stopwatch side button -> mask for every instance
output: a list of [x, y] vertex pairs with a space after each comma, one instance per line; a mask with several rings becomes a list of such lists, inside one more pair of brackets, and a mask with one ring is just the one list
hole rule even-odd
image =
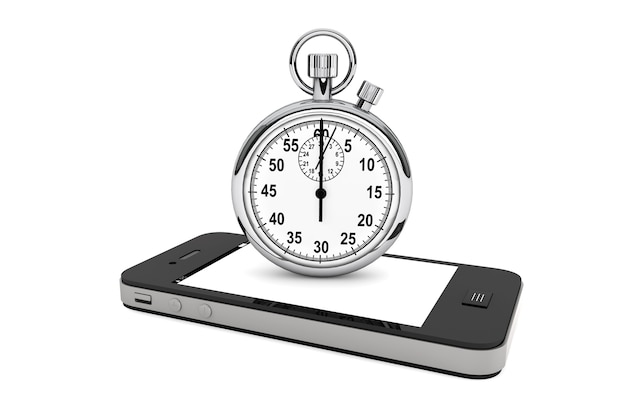
[[356, 106], [365, 111], [369, 111], [372, 105], [377, 105], [384, 91], [383, 89], [367, 81], [363, 81], [363, 82], [357, 94], [358, 96], [358, 100]]

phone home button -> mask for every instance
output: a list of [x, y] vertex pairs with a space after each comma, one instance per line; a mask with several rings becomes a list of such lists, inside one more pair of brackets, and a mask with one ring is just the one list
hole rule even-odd
[[171, 300], [170, 298], [169, 304], [170, 310], [174, 312], [178, 312], [181, 310], [182, 306], [181, 302], [177, 299], [176, 298], [172, 298]]
[[463, 305], [479, 307], [483, 308], [487, 308], [492, 298], [493, 293], [492, 292], [477, 290], [471, 290], [466, 293], [465, 297], [462, 302]]

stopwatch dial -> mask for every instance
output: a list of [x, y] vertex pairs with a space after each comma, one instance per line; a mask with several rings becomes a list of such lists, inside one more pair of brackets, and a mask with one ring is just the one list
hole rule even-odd
[[[320, 144], [320, 137], [314, 137], [307, 140], [300, 148], [298, 156], [298, 161], [301, 171], [309, 178], [314, 181], [318, 181], [320, 176], [320, 156], [319, 152]], [[344, 151], [336, 140], [325, 136], [321, 141], [323, 144], [322, 155], [324, 159], [322, 181], [328, 181], [336, 177], [341, 171], [344, 161]]]
[[370, 243], [375, 241], [386, 222], [394, 202], [393, 176], [388, 163], [388, 154], [380, 139], [364, 127], [338, 115], [328, 115], [324, 117], [302, 117], [286, 123], [274, 131], [273, 136], [264, 141], [250, 172], [249, 202], [253, 222], [281, 256], [292, 256], [305, 265], [313, 260], [316, 264], [360, 255]]

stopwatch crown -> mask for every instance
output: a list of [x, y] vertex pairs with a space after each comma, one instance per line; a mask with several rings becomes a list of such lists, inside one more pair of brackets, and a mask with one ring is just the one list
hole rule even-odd
[[310, 54], [308, 57], [308, 75], [312, 78], [335, 78], [338, 74], [338, 54]]

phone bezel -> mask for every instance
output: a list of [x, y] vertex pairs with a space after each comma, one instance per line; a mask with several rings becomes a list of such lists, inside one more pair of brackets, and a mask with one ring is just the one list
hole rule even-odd
[[[181, 285], [176, 282], [209, 266], [220, 259], [248, 244], [245, 235], [226, 233], [208, 233], [197, 237], [177, 246], [124, 271], [120, 280], [126, 285], [178, 295], [340, 325], [468, 349], [495, 349], [505, 342], [518, 300], [522, 285], [521, 278], [513, 272], [497, 269], [396, 255], [385, 254], [386, 257], [456, 266], [457, 270], [421, 327], [408, 326], [396, 323], [382, 322], [373, 318], [363, 318], [286, 304], [279, 301], [258, 299]], [[464, 305], [462, 301], [469, 290], [493, 291], [494, 296], [488, 308], [482, 308]], [[181, 262], [182, 257], [197, 250], [197, 254]]]

